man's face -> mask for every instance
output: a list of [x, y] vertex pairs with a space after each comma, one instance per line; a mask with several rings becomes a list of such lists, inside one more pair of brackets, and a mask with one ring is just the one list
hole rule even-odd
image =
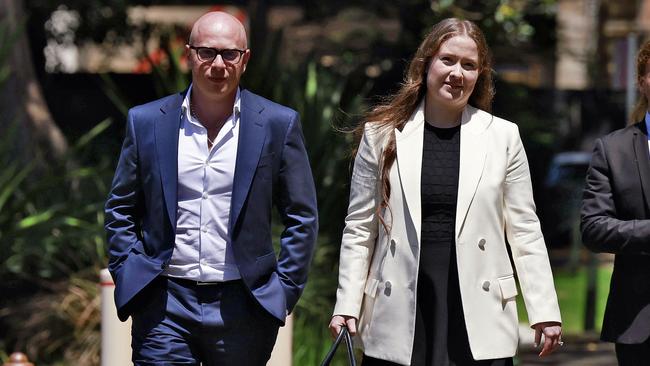
[[[192, 73], [193, 87], [203, 95], [213, 100], [223, 100], [229, 97], [233, 97], [250, 56], [250, 51], [246, 47], [245, 33], [235, 24], [214, 22], [210, 23], [206, 23], [198, 26], [196, 33], [187, 49], [189, 53], [189, 64]], [[197, 53], [200, 51], [189, 47], [207, 47], [219, 50], [240, 50], [245, 51], [238, 60], [225, 60], [221, 53], [212, 60], [206, 59]]]

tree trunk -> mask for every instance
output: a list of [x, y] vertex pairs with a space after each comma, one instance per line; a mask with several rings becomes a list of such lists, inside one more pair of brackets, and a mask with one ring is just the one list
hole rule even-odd
[[16, 137], [17, 141], [13, 141], [20, 155], [27, 158], [42, 157], [61, 159], [68, 149], [68, 144], [65, 137], [53, 119], [46, 103], [39, 83], [36, 78], [25, 27], [26, 17], [23, 8], [24, 4], [23, 0], [0, 0], [0, 22], [8, 26], [8, 33], [18, 35], [14, 44], [9, 45], [10, 53], [6, 61], [11, 74], [2, 86], [0, 97], [1, 118], [0, 131], [4, 131], [14, 122], [18, 127]]
[[249, 47], [254, 50], [260, 52], [264, 49], [269, 31], [267, 19], [268, 5], [266, 0], [253, 0], [248, 2], [247, 10], [248, 10], [250, 25], [250, 43]]

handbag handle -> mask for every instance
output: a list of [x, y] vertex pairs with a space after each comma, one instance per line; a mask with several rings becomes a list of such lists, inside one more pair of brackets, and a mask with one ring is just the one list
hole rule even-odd
[[342, 326], [340, 331], [336, 339], [330, 348], [327, 355], [321, 364], [321, 366], [329, 366], [340, 343], [345, 339], [346, 346], [347, 350], [348, 360], [349, 366], [356, 366], [356, 361], [354, 357], [353, 344], [352, 339], [346, 326]]

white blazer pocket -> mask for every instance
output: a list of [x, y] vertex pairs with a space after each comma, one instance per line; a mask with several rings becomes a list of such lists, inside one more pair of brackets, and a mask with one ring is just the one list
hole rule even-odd
[[518, 293], [515, 280], [513, 275], [509, 275], [507, 276], [498, 278], [498, 282], [500, 287], [502, 300], [504, 302], [515, 298]]

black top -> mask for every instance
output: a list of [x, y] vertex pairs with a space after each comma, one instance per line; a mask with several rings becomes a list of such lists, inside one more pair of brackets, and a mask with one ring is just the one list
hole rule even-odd
[[450, 315], [449, 291], [458, 286], [457, 276], [451, 270], [451, 262], [455, 262], [455, 256], [453, 252], [459, 169], [460, 139], [460, 127], [448, 128], [437, 128], [425, 122], [421, 179], [421, 197], [422, 215], [420, 261], [418, 284], [418, 312], [421, 319], [416, 319], [416, 339], [414, 343], [414, 365], [436, 365], [447, 366], [452, 364], [449, 359], [448, 344], [453, 345], [448, 339], [449, 321], [454, 322]]
[[422, 247], [431, 245], [448, 249], [454, 242], [454, 234], [459, 172], [460, 140], [460, 126], [449, 128], [437, 128], [425, 122], [421, 182], [422, 223], [421, 232]]
[[469, 347], [460, 294], [455, 247], [455, 225], [458, 189], [460, 148], [460, 126], [449, 128], [437, 128], [425, 122], [421, 182], [421, 199], [422, 213], [420, 262], [418, 280], [416, 325], [412, 366], [508, 365], [512, 364], [512, 359], [474, 361]]

